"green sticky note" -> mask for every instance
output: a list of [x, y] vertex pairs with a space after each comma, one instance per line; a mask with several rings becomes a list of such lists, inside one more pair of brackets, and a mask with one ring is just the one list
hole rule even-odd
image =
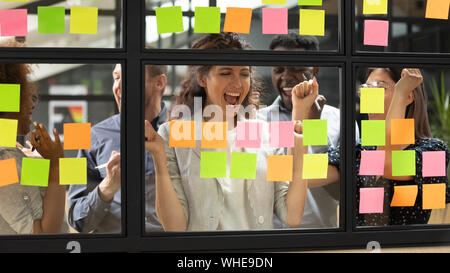
[[325, 11], [323, 10], [300, 9], [300, 24], [299, 31], [300, 35], [307, 35], [324, 36], [325, 30]]
[[87, 163], [86, 158], [60, 158], [59, 163], [59, 185], [82, 185], [87, 184]]
[[210, 178], [227, 177], [227, 152], [213, 152], [205, 151], [201, 153], [201, 157], [200, 178]]
[[221, 20], [220, 11], [220, 7], [195, 7], [195, 20], [194, 33], [220, 33]]
[[18, 84], [0, 84], [0, 112], [20, 112], [20, 85]]
[[251, 153], [245, 153], [233, 152], [231, 156], [230, 173], [230, 178], [237, 179], [256, 179], [257, 154]]
[[16, 147], [17, 134], [18, 126], [18, 120], [6, 119], [0, 119], [0, 147]]
[[415, 176], [416, 174], [416, 163], [415, 150], [404, 150], [402, 151], [392, 151], [392, 176]]
[[50, 160], [45, 159], [29, 158], [22, 158], [22, 165], [21, 178], [20, 185], [47, 187], [49, 178], [50, 166]]
[[384, 101], [385, 89], [383, 88], [361, 88], [360, 93], [361, 91], [360, 109], [360, 113], [384, 113]]
[[97, 34], [98, 20], [98, 7], [72, 7], [70, 11], [70, 34]]
[[385, 121], [383, 120], [362, 120], [361, 123], [361, 142], [362, 146], [385, 146]]
[[302, 5], [317, 6], [322, 6], [322, 0], [298, 0], [298, 5]]
[[323, 179], [327, 178], [328, 166], [328, 154], [304, 154], [303, 161], [302, 178], [305, 179]]
[[176, 6], [172, 7], [155, 8], [157, 22], [157, 26], [158, 34], [169, 33], [173, 33], [180, 32], [184, 31], [182, 16], [182, 11], [180, 6]]
[[65, 33], [65, 7], [50, 7], [38, 6], [38, 34], [48, 34]]
[[307, 146], [318, 145], [328, 145], [327, 130], [327, 120], [317, 119], [313, 119], [315, 120], [304, 120], [303, 123], [303, 145]]
[[285, 5], [287, 4], [287, 0], [262, 0], [262, 4], [265, 5]]

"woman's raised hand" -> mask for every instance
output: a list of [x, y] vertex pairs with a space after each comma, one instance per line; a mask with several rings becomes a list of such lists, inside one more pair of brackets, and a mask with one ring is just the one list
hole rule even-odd
[[408, 98], [408, 97], [414, 89], [420, 85], [423, 81], [423, 77], [419, 69], [416, 69], [406, 68], [402, 70], [401, 79], [396, 83], [395, 88], [395, 92], [399, 95], [400, 95], [404, 98]]
[[60, 141], [59, 134], [56, 128], [52, 130], [54, 135], [55, 140], [53, 141], [50, 137], [45, 126], [40, 123], [34, 122], [34, 130], [30, 133], [31, 143], [36, 149], [41, 156], [46, 159], [57, 160], [64, 157], [64, 151], [62, 145]]

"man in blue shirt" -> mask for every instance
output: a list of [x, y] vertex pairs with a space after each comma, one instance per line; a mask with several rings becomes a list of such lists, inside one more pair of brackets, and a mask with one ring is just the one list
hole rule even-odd
[[[72, 227], [81, 233], [121, 233], [121, 193], [120, 156], [120, 128], [121, 116], [117, 114], [93, 126], [91, 130], [91, 150], [79, 150], [78, 157], [87, 158], [87, 173], [88, 181], [87, 185], [71, 185], [68, 192], [69, 222]], [[168, 112], [166, 106], [162, 101], [162, 97], [167, 81], [166, 74], [167, 70], [166, 66], [146, 65], [145, 104], [145, 119], [150, 120], [155, 130], [167, 120]], [[153, 161], [151, 155], [145, 151], [145, 231], [164, 231], [155, 213], [155, 182]], [[117, 64], [114, 68], [113, 75], [114, 81], [113, 92], [120, 114], [121, 106], [121, 65]], [[105, 163], [109, 163], [106, 168], [94, 168]]]

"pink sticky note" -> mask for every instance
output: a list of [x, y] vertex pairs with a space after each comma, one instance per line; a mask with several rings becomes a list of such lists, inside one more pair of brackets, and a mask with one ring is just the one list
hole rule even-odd
[[262, 30], [263, 34], [288, 34], [288, 8], [262, 8]]
[[446, 158], [445, 151], [428, 151], [422, 153], [422, 159], [423, 163], [422, 170], [422, 176], [425, 177], [435, 177], [446, 176]]
[[260, 148], [261, 146], [262, 127], [262, 123], [258, 122], [237, 121], [236, 130], [236, 140], [235, 145], [236, 147], [251, 148]]
[[383, 46], [388, 46], [389, 21], [379, 20], [365, 20], [364, 27], [364, 45]]
[[360, 191], [360, 200], [359, 213], [363, 214], [364, 213], [382, 213], [383, 211], [384, 193], [384, 188], [380, 187], [381, 188], [361, 188]]
[[28, 26], [27, 19], [27, 9], [5, 9], [0, 11], [0, 15], [1, 35], [2, 37], [7, 36], [16, 36], [20, 37], [28, 35], [27, 24]]
[[275, 148], [294, 147], [294, 123], [291, 121], [288, 121], [284, 122], [270, 122], [269, 125], [270, 136], [269, 139], [269, 146]]
[[385, 151], [379, 150], [375, 150], [377, 151], [361, 151], [361, 157], [359, 175], [384, 175], [385, 155]]

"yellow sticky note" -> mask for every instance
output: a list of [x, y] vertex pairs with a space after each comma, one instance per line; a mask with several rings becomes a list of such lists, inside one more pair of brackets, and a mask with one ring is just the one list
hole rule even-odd
[[387, 14], [388, 4], [388, 0], [364, 0], [363, 5], [363, 14]]
[[323, 179], [327, 178], [328, 166], [328, 154], [304, 154], [303, 161], [302, 179]]
[[267, 166], [266, 181], [278, 182], [287, 181], [292, 181], [293, 171], [293, 155], [269, 155], [267, 159]]
[[422, 196], [423, 198], [422, 209], [438, 209], [445, 208], [446, 206], [445, 198], [446, 196], [446, 183], [439, 183], [437, 184], [424, 184], [422, 185], [423, 191]]
[[16, 147], [16, 143], [18, 126], [18, 120], [6, 119], [0, 119], [0, 147]]
[[262, 0], [262, 4], [265, 5], [286, 5], [287, 1], [288, 0]]
[[360, 112], [361, 113], [384, 113], [384, 103], [385, 89], [383, 88], [361, 88], [360, 93], [361, 91]]
[[299, 31], [300, 35], [307, 35], [324, 36], [325, 32], [325, 10], [300, 9], [300, 26]]
[[80, 185], [87, 184], [87, 163], [86, 158], [60, 158], [59, 163], [59, 185]]
[[97, 34], [98, 16], [98, 7], [72, 7], [70, 13], [70, 34]]
[[416, 199], [418, 191], [418, 186], [416, 185], [406, 185], [404, 186], [394, 186], [394, 193], [390, 206], [393, 207], [400, 207], [414, 206]]

